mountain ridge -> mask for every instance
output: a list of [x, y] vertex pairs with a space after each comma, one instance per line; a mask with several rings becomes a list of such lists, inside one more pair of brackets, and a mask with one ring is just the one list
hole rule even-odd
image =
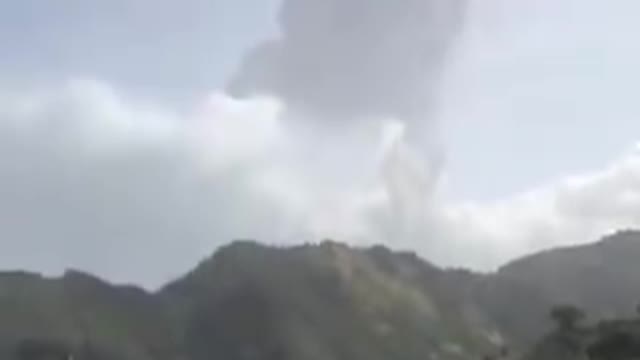
[[593, 244], [541, 252], [510, 262], [494, 273], [482, 274], [463, 269], [442, 269], [410, 252], [395, 252], [384, 246], [356, 248], [332, 241], [288, 247], [272, 247], [253, 241], [240, 241], [221, 247], [185, 275], [154, 291], [130, 285], [115, 285], [77, 270], [70, 270], [56, 279], [21, 271], [0, 273], [0, 317], [8, 321], [0, 322], [0, 355], [10, 353], [22, 339], [41, 339], [61, 342], [75, 350], [90, 348], [110, 355], [106, 359], [212, 359], [333, 359], [337, 360], [418, 359], [460, 359], [498, 352], [504, 345], [521, 351], [535, 342], [551, 325], [547, 318], [548, 308], [559, 303], [574, 303], [600, 318], [613, 317], [633, 310], [640, 297], [640, 265], [634, 259], [640, 252], [640, 232], [626, 231], [614, 234]]

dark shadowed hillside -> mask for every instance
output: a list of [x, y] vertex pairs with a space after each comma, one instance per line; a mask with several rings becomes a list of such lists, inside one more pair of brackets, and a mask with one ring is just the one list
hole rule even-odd
[[59, 279], [47, 279], [34, 275], [22, 273], [7, 273], [0, 276], [0, 353], [9, 354], [15, 351], [15, 345], [25, 340], [36, 342], [45, 341], [64, 344], [73, 349], [90, 348], [94, 352], [110, 353], [112, 358], [159, 359], [170, 359], [177, 343], [173, 334], [173, 326], [168, 320], [165, 309], [158, 298], [138, 288], [113, 286], [93, 277], [77, 272], [69, 272]]
[[133, 287], [114, 286], [80, 272], [69, 272], [60, 279], [48, 279], [27, 273], [7, 273], [0, 275], [0, 356], [9, 359], [26, 347], [28, 351], [68, 351], [80, 358], [129, 359], [213, 359], [236, 360], [253, 359], [366, 360], [460, 359], [477, 358], [500, 351], [504, 342], [517, 351], [528, 347], [552, 326], [547, 315], [550, 307], [561, 302], [583, 306], [594, 318], [626, 316], [633, 311], [640, 295], [640, 234], [625, 231], [593, 245], [547, 251], [508, 264], [495, 274], [482, 275], [460, 270], [442, 270], [409, 253], [395, 253], [383, 247], [355, 249], [333, 242], [289, 248], [266, 247], [252, 242], [238, 242], [222, 248], [188, 274], [153, 294]]
[[545, 360], [549, 359], [566, 360], [580, 360], [584, 359], [595, 360], [627, 360], [640, 358], [640, 319], [636, 316], [631, 318], [623, 318], [604, 320], [582, 324], [574, 328], [555, 328], [533, 345], [523, 359], [527, 360]]
[[503, 325], [503, 331], [528, 344], [540, 337], [551, 324], [547, 315], [549, 308], [557, 304], [574, 304], [584, 309], [593, 319], [626, 317], [634, 314], [635, 309], [640, 297], [640, 232], [624, 231], [608, 237], [593, 245], [581, 246], [550, 250], [515, 261], [505, 266], [492, 276], [487, 286], [479, 293], [484, 307], [490, 312], [491, 316]]

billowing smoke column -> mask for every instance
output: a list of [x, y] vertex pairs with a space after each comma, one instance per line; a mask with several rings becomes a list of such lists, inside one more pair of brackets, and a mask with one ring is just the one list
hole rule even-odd
[[[330, 128], [328, 140], [335, 147], [336, 138], [342, 138], [354, 128], [358, 132], [368, 125], [391, 119], [401, 123], [402, 130], [396, 133], [387, 149], [381, 172], [391, 211], [389, 222], [395, 230], [390, 231], [389, 238], [408, 240], [417, 226], [423, 226], [435, 185], [439, 179], [442, 158], [432, 114], [434, 102], [447, 56], [461, 29], [467, 7], [467, 0], [284, 0], [279, 16], [281, 32], [280, 36], [255, 48], [247, 57], [227, 87], [233, 96], [271, 95], [284, 100], [291, 123], [301, 123], [316, 128]], [[353, 138], [338, 146], [344, 154], [353, 150]], [[337, 162], [345, 162], [344, 158], [330, 159], [327, 173], [335, 172]]]
[[266, 93], [284, 99], [293, 111], [324, 121], [349, 121], [385, 117], [400, 119], [407, 122], [427, 122], [426, 116], [437, 84], [443, 61], [461, 26], [467, 0], [284, 0], [280, 14], [281, 36], [254, 49], [230, 83], [229, 90], [235, 97]]

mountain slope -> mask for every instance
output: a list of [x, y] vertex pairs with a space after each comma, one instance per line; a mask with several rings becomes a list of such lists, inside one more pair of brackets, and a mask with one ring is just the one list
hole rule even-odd
[[247, 354], [267, 354], [265, 359], [421, 359], [430, 354], [445, 358], [461, 358], [490, 351], [493, 347], [483, 324], [472, 316], [465, 316], [469, 311], [464, 302], [455, 292], [455, 284], [447, 281], [445, 273], [410, 255], [395, 254], [381, 247], [365, 251], [354, 250], [342, 245], [327, 242], [319, 246], [304, 246], [283, 251], [249, 243], [238, 244], [221, 250], [184, 279], [170, 285], [162, 291], [163, 296], [176, 299], [195, 299], [185, 321], [186, 342], [193, 359], [205, 359], [213, 353], [229, 359], [255, 358]]
[[484, 308], [502, 325], [503, 331], [510, 334], [525, 343], [530, 343], [542, 336], [551, 325], [547, 316], [549, 308], [558, 304], [573, 304], [582, 308], [594, 319], [621, 318], [633, 315], [640, 298], [640, 233], [633, 231], [623, 231], [607, 237], [595, 244], [550, 250], [515, 261], [503, 267], [495, 274], [491, 276], [488, 286], [479, 293]]
[[395, 253], [383, 247], [356, 249], [332, 242], [289, 248], [273, 248], [250, 242], [237, 242], [220, 249], [189, 273], [154, 293], [128, 286], [115, 286], [80, 272], [70, 272], [58, 279], [48, 279], [34, 274], [18, 273], [0, 273], [0, 358], [10, 358], [20, 344], [37, 345], [54, 351], [57, 347], [73, 352], [79, 360], [88, 349], [103, 354], [102, 359], [274, 360], [299, 359], [319, 360], [436, 359], [466, 359], [499, 352], [505, 341], [514, 350], [525, 349], [551, 328], [547, 314], [550, 306], [568, 302], [582, 307], [597, 318], [625, 316], [633, 311], [640, 295], [640, 232], [621, 232], [593, 245], [553, 250], [523, 258], [505, 266], [494, 274], [483, 275], [461, 270], [442, 270], [408, 253]]
[[153, 296], [137, 288], [112, 286], [100, 280], [72, 270], [59, 279], [47, 279], [36, 275], [23, 273], [7, 273], [0, 275], [0, 354], [6, 354], [1, 358], [10, 358], [9, 355], [20, 341], [25, 340], [56, 342], [64, 344], [72, 348], [91, 347], [92, 351], [104, 351], [112, 353], [118, 358], [153, 359], [169, 359], [177, 342], [166, 316], [164, 306]]

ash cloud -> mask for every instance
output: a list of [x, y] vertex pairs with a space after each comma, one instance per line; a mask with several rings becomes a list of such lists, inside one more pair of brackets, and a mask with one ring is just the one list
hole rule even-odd
[[247, 97], [257, 94], [273, 95], [284, 100], [291, 111], [324, 121], [344, 122], [375, 117], [389, 117], [415, 122], [424, 121], [441, 73], [443, 62], [463, 23], [467, 0], [284, 0], [279, 15], [281, 36], [256, 47], [246, 58], [228, 85], [229, 92], [234, 96]]
[[[284, 0], [279, 13], [280, 36], [257, 46], [246, 57], [226, 88], [233, 97], [250, 97], [257, 95], [270, 95], [282, 100], [286, 107], [285, 120], [294, 125], [295, 136], [304, 138], [305, 147], [312, 144], [306, 163], [313, 163], [313, 169], [306, 169], [305, 173], [319, 169], [318, 179], [335, 178], [351, 167], [362, 172], [363, 165], [374, 161], [371, 154], [359, 150], [358, 140], [373, 127], [375, 134], [370, 142], [377, 141], [386, 124], [393, 123], [403, 129], [386, 149], [378, 171], [391, 207], [388, 230], [384, 228], [385, 240], [414, 238], [413, 233], [417, 223], [423, 223], [423, 215], [433, 204], [444, 165], [443, 147], [439, 140], [438, 126], [434, 112], [448, 55], [464, 25], [469, 0]], [[355, 175], [337, 182], [342, 189], [349, 188], [359, 176]], [[340, 156], [333, 155], [327, 147], [339, 149]], [[327, 141], [318, 141], [319, 134], [326, 134]], [[367, 234], [368, 239], [379, 238], [377, 234]], [[330, 226], [324, 229], [325, 233], [335, 230]], [[432, 243], [429, 248], [440, 245]]]

